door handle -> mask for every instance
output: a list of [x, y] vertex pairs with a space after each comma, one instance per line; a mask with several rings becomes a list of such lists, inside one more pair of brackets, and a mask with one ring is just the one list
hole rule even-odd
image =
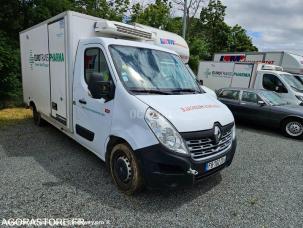
[[87, 102], [83, 99], [79, 99], [79, 103], [83, 104], [87, 104]]

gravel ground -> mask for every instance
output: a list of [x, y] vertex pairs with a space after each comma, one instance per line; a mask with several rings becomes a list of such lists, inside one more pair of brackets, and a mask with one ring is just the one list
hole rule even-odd
[[303, 227], [303, 142], [286, 138], [277, 133], [263, 129], [251, 128], [247, 126], [238, 126], [237, 132], [238, 140], [238, 148], [232, 165], [218, 174], [208, 178], [193, 187], [171, 191], [146, 191], [136, 196], [130, 197], [118, 192], [112, 182], [103, 162], [87, 150], [51, 126], [41, 128], [34, 126], [30, 119], [16, 125], [0, 129], [0, 225], [3, 218], [82, 218], [88, 220], [103, 221], [108, 222], [113, 226], [157, 226], [215, 227]]

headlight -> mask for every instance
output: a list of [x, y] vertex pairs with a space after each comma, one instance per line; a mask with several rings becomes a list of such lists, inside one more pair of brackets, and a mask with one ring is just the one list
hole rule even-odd
[[303, 96], [296, 95], [296, 96], [298, 100], [303, 102]]
[[145, 119], [147, 123], [157, 138], [164, 146], [173, 151], [183, 154], [188, 154], [188, 151], [183, 139], [181, 136], [168, 120], [159, 113], [153, 109], [152, 108], [148, 108], [145, 115]]
[[236, 137], [236, 128], [235, 123], [232, 129], [232, 135], [233, 141]]

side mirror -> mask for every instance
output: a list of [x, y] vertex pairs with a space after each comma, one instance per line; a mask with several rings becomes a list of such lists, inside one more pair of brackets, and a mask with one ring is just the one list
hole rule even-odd
[[260, 100], [259, 99], [258, 104], [261, 106], [265, 106], [266, 104], [264, 101]]
[[203, 80], [199, 80], [199, 84], [202, 85], [203, 85]]
[[114, 94], [114, 87], [112, 81], [104, 81], [102, 80], [102, 76], [98, 75], [92, 75], [90, 78], [88, 85], [88, 88], [93, 98], [98, 99], [103, 98], [106, 100], [113, 98]]

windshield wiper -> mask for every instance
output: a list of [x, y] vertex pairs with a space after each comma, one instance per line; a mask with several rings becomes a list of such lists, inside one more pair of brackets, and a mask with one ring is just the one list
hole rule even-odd
[[143, 89], [132, 89], [129, 91], [137, 93], [142, 93], [155, 94], [170, 95], [172, 94], [170, 92], [160, 91], [162, 90], [157, 90], [145, 89], [147, 90]]
[[171, 90], [171, 92], [175, 93], [188, 92], [195, 93], [199, 93], [201, 92], [193, 89], [173, 89], [175, 90]]

